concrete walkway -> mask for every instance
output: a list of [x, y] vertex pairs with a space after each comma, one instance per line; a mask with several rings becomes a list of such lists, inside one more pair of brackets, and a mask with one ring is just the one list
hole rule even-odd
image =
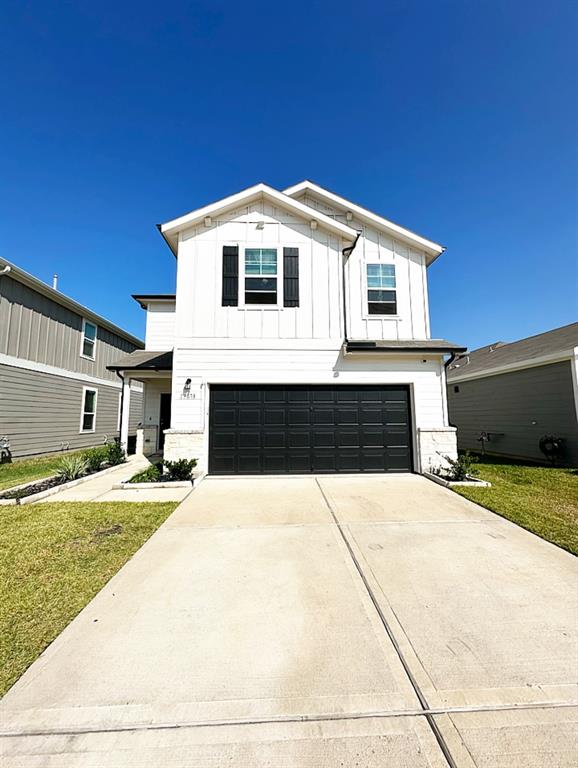
[[127, 462], [106, 473], [93, 478], [41, 500], [37, 503], [80, 502], [84, 501], [105, 502], [119, 501], [128, 502], [149, 502], [182, 501], [190, 492], [190, 488], [181, 488], [113, 489], [113, 485], [128, 479], [138, 472], [147, 468], [151, 464], [148, 459], [141, 455], [129, 457]]
[[0, 704], [5, 768], [119, 768], [123, 766], [272, 766], [283, 768], [385, 767], [534, 768], [577, 765], [577, 565], [574, 557], [425, 479], [415, 476], [206, 479], [13, 687]]

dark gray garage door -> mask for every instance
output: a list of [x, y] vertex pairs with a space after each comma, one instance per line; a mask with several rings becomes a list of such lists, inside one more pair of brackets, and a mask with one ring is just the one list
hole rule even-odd
[[411, 435], [408, 388], [399, 386], [260, 386], [213, 385], [210, 390], [209, 459], [209, 472], [215, 474], [229, 474], [411, 471]]

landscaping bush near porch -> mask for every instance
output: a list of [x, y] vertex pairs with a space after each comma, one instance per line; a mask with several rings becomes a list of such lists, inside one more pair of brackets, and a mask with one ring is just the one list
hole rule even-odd
[[176, 507], [176, 503], [121, 503], [52, 503], [5, 507], [1, 509], [0, 544], [0, 667], [0, 696], [6, 691], [38, 656], [149, 537]]
[[578, 470], [526, 464], [488, 456], [480, 457], [476, 466], [479, 478], [491, 482], [492, 488], [454, 487], [455, 492], [485, 507], [578, 556]]

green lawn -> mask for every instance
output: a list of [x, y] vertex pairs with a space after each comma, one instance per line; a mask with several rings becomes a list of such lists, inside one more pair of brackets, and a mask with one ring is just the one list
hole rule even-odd
[[49, 644], [147, 539], [176, 507], [177, 503], [50, 503], [0, 507], [0, 696], [4, 693]]
[[10, 463], [0, 464], [0, 491], [19, 485], [36, 480], [48, 477], [55, 474], [57, 465], [63, 456], [76, 455], [84, 451], [71, 452], [61, 453], [27, 459], [17, 460]]
[[578, 556], [578, 470], [522, 464], [491, 457], [482, 457], [478, 465], [479, 477], [492, 483], [492, 488], [454, 487], [456, 492]]

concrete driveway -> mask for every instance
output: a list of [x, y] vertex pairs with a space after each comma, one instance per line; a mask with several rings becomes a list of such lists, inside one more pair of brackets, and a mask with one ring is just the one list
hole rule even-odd
[[1, 705], [3, 766], [33, 768], [153, 766], [316, 768], [514, 767], [575, 766], [578, 760], [577, 651], [578, 573], [574, 557], [419, 476], [206, 479], [6, 695]]

